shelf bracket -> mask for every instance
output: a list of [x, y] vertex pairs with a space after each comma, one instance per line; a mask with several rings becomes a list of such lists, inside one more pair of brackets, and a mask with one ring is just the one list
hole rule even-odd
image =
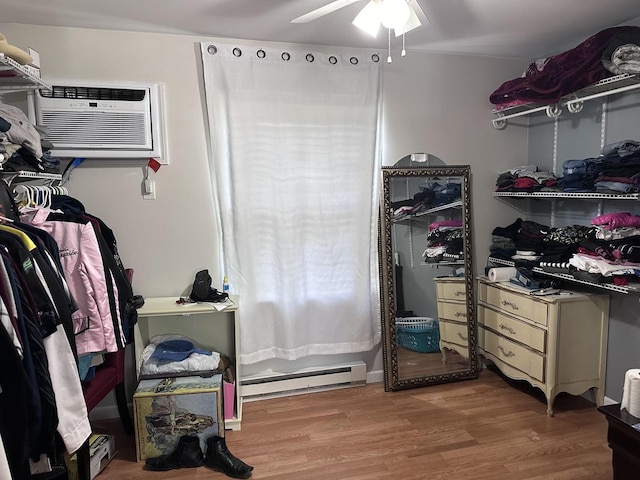
[[502, 114], [498, 114], [498, 118], [492, 120], [492, 123], [495, 129], [500, 130], [504, 129], [507, 125], [507, 121]]
[[545, 110], [546, 115], [550, 118], [557, 119], [560, 115], [562, 113], [562, 109], [558, 104], [554, 104], [552, 105], [548, 105]]
[[509, 119], [527, 115], [537, 112], [548, 111], [549, 106], [544, 105], [533, 108], [529, 108], [509, 114], [505, 114], [504, 112], [495, 110], [494, 111], [498, 118], [492, 119], [493, 126], [497, 129], [503, 129], [507, 124], [507, 120]]
[[574, 114], [578, 113], [583, 110], [584, 104], [584, 100], [579, 98], [574, 94], [568, 95], [568, 102], [566, 103], [567, 109], [570, 113]]

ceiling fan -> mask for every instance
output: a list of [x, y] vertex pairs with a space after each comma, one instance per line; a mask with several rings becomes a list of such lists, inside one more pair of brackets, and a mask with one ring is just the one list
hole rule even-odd
[[[353, 21], [354, 25], [375, 37], [381, 24], [387, 28], [395, 30], [395, 35], [399, 36], [418, 27], [422, 24], [418, 16], [419, 14], [428, 24], [428, 20], [417, 0], [369, 0]], [[307, 23], [362, 0], [335, 0], [323, 6], [291, 20], [291, 23]]]

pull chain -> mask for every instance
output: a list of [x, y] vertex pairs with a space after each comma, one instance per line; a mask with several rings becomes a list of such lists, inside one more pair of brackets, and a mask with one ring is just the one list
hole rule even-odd
[[388, 29], [388, 54], [387, 63], [392, 63], [391, 52], [391, 29]]
[[403, 30], [402, 37], [402, 48], [401, 55], [402, 57], [406, 56], [405, 43], [405, 34]]

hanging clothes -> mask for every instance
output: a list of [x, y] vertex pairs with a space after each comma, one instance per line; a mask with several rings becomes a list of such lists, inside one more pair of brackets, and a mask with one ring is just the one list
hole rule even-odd
[[126, 344], [133, 343], [133, 327], [137, 322], [137, 309], [144, 303], [144, 299], [138, 295], [134, 295], [130, 279], [119, 254], [115, 235], [112, 229], [100, 218], [88, 212], [80, 201], [66, 194], [53, 194], [50, 199], [50, 208], [61, 211], [67, 215], [78, 216], [85, 220], [91, 221], [94, 226], [105, 266], [105, 270], [109, 271], [115, 283], [117, 294], [118, 309]]
[[95, 230], [91, 222], [84, 220], [80, 217], [57, 213], [45, 208], [39, 208], [20, 216], [24, 222], [40, 228], [50, 234], [58, 243], [61, 264], [71, 292], [78, 305], [78, 310], [72, 315], [77, 351], [79, 356], [97, 352], [114, 352], [125, 345], [125, 339], [121, 334], [122, 328], [115, 323], [119, 319], [113, 317], [112, 312], [107, 282], [112, 282], [112, 278], [107, 278]]
[[27, 432], [24, 427], [28, 422], [27, 382], [20, 356], [14, 347], [6, 328], [3, 324], [0, 328], [0, 360], [3, 366], [0, 370], [0, 384], [3, 390], [0, 400], [0, 412], [10, 412], [10, 415], [0, 415], [0, 432], [4, 446], [4, 451], [7, 461], [7, 468], [11, 471], [11, 479], [26, 478], [29, 472], [27, 460]]
[[[28, 412], [24, 420], [20, 415], [20, 409], [2, 408], [3, 413], [11, 411], [13, 415], [2, 415], [0, 430], [13, 479], [29, 477], [24, 474], [29, 471], [27, 460], [36, 462], [43, 457], [55, 458], [57, 453], [56, 435], [60, 436], [69, 452], [75, 452], [90, 435], [91, 431], [77, 368], [76, 359], [63, 326], [57, 315], [58, 309], [47, 301], [52, 299], [48, 286], [36, 282], [45, 280], [46, 265], [38, 265], [38, 261], [30, 254], [28, 238], [3, 224], [0, 228], [1, 259], [0, 266], [0, 296], [2, 306], [0, 310], [9, 320], [2, 323], [4, 331], [10, 326], [13, 331], [9, 336], [13, 348], [2, 348], [3, 362], [0, 371], [0, 382], [3, 400], [19, 401], [19, 405]], [[47, 312], [44, 323], [40, 322], [41, 312]], [[15, 358], [19, 358], [19, 366], [14, 366]], [[15, 344], [16, 338], [20, 344], [18, 348]]]
[[30, 198], [29, 206], [22, 205], [17, 215], [1, 215], [0, 232], [0, 361], [0, 411], [13, 414], [0, 416], [0, 478], [30, 479], [33, 466], [45, 464], [60, 465], [62, 448], [71, 454], [78, 450], [89, 437], [91, 430], [81, 382], [83, 376], [82, 360], [91, 359], [93, 355], [117, 351], [133, 341], [132, 329], [137, 319], [136, 309], [143, 303], [136, 299], [117, 251], [115, 235], [103, 221], [86, 213], [81, 203], [65, 195], [60, 196], [61, 210], [34, 205], [37, 198], [50, 207], [53, 190]]

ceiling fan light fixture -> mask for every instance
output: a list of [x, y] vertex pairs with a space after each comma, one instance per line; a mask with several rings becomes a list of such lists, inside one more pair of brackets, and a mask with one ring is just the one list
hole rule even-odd
[[408, 7], [410, 11], [410, 15], [409, 18], [405, 24], [399, 28], [395, 28], [395, 36], [397, 37], [414, 29], [421, 26], [422, 24], [417, 15], [415, 11], [409, 5]]
[[[352, 23], [357, 27], [372, 36], [376, 37], [381, 24], [388, 29], [388, 53], [387, 63], [391, 63], [391, 30], [395, 30], [395, 36], [403, 35], [402, 50], [401, 54], [404, 58], [406, 54], [404, 34], [409, 31], [421, 26], [421, 22], [410, 2], [415, 0], [370, 0], [360, 11]], [[421, 11], [417, 2], [415, 8]]]
[[376, 37], [379, 30], [381, 14], [380, 10], [381, 0], [371, 0], [365, 5], [353, 21], [352, 23], [357, 27], [373, 37]]
[[384, 26], [389, 29], [400, 29], [407, 23], [410, 18], [412, 11], [406, 0], [382, 0], [380, 4], [380, 20], [383, 25]]

